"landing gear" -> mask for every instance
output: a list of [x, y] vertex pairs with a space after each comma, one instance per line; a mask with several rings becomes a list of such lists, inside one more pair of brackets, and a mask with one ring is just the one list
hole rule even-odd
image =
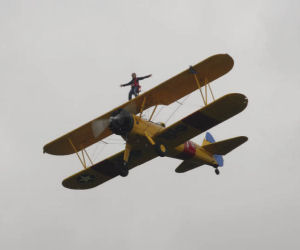
[[128, 162], [124, 161], [123, 162], [122, 167], [120, 171], [120, 176], [125, 177], [128, 175], [129, 171], [128, 166]]
[[218, 168], [215, 169], [215, 174], [218, 175], [220, 174], [220, 172]]
[[148, 140], [151, 145], [152, 145], [159, 156], [163, 157], [165, 156], [167, 151], [166, 147], [162, 144], [159, 144], [155, 143], [155, 142], [147, 132], [146, 130], [145, 135], [145, 136]]
[[165, 156], [167, 151], [166, 147], [162, 144], [156, 144], [155, 147], [155, 149], [158, 155], [162, 157], [163, 157]]
[[126, 177], [127, 176], [129, 172], [128, 163], [131, 150], [131, 148], [130, 144], [126, 143], [125, 152], [124, 152], [122, 165], [120, 170], [120, 174], [122, 177]]

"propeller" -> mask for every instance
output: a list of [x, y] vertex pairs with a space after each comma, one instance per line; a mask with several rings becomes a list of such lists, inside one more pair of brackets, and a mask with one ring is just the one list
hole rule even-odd
[[[123, 108], [118, 109], [114, 111], [110, 114], [109, 118], [101, 118], [93, 121], [91, 125], [92, 131], [95, 138], [99, 137], [102, 133], [108, 129], [113, 133], [122, 136], [125, 141], [127, 141], [127, 136], [129, 132], [133, 129], [134, 125], [134, 118], [132, 114], [137, 114], [137, 105], [133, 102], [131, 102]], [[122, 168], [120, 174], [122, 176], [127, 176], [129, 170], [127, 165], [128, 163], [130, 151], [130, 145], [126, 142], [125, 152], [124, 152]]]
[[96, 138], [100, 135], [106, 130], [109, 125], [109, 119], [99, 119], [92, 122], [92, 131], [95, 138]]
[[133, 125], [133, 119], [131, 114], [136, 112], [136, 104], [134, 103], [129, 103], [127, 106], [122, 109], [119, 109], [113, 112], [112, 113], [109, 118], [104, 118], [93, 121], [91, 126], [94, 137], [96, 138], [99, 136], [108, 128], [114, 133], [120, 135], [124, 135], [129, 132], [132, 129]]
[[137, 112], [137, 107], [135, 102], [131, 102], [123, 108], [125, 110], [132, 114], [136, 114]]

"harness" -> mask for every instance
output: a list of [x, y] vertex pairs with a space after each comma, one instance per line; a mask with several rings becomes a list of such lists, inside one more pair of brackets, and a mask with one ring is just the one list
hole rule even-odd
[[138, 79], [136, 78], [134, 79], [132, 80], [134, 80], [131, 86], [138, 87], [136, 86], [140, 86], [139, 83]]
[[139, 82], [137, 78], [134, 78], [136, 79], [132, 79], [134, 80], [132, 84], [130, 85], [133, 87], [137, 87], [138, 88], [138, 92], [141, 92], [141, 85], [140, 87]]

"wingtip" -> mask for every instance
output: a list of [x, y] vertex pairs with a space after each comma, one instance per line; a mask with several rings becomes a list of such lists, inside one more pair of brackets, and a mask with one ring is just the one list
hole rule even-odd
[[47, 153], [46, 146], [47, 145], [43, 146], [43, 154]]
[[241, 137], [243, 141], [243, 143], [247, 142], [249, 138], [246, 136], [241, 136]]
[[74, 189], [75, 188], [71, 188], [68, 184], [68, 183], [67, 179], [64, 179], [61, 183], [64, 188], [70, 189]]
[[72, 182], [71, 184], [69, 178], [67, 178], [63, 180], [61, 184], [62, 184], [63, 187], [71, 190], [80, 190], [83, 188], [78, 188], [78, 186], [74, 185], [72, 185]]

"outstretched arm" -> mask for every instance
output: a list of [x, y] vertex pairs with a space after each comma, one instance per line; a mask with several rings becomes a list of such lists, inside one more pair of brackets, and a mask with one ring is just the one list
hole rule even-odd
[[121, 84], [120, 87], [128, 86], [132, 84], [133, 80], [131, 80], [131, 81], [125, 84]]
[[152, 74], [149, 74], [149, 75], [142, 77], [138, 77], [138, 80], [142, 80], [148, 78], [152, 76]]

